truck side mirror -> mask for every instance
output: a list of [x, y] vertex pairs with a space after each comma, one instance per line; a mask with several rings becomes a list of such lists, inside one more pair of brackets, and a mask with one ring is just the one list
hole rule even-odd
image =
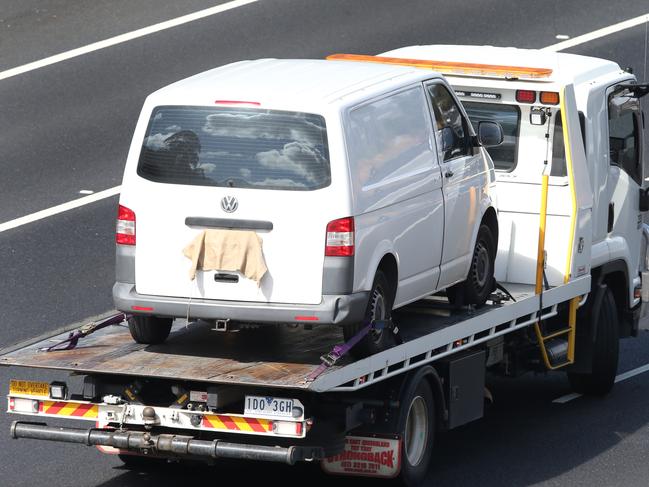
[[478, 124], [478, 140], [481, 145], [487, 147], [499, 146], [503, 141], [504, 137], [502, 128], [499, 123], [491, 121], [480, 121]]
[[640, 188], [639, 191], [639, 211], [644, 212], [649, 211], [649, 188]]

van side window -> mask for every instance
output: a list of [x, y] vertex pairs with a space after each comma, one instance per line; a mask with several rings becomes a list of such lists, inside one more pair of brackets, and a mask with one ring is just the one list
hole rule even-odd
[[638, 119], [636, 115], [638, 104], [637, 99], [625, 96], [618, 96], [610, 98], [609, 109], [608, 119], [610, 164], [618, 166], [640, 185], [642, 181], [642, 171], [639, 158], [639, 144], [640, 138], [639, 134]]
[[350, 161], [356, 167], [360, 186], [365, 187], [432, 169], [434, 160], [429, 144], [430, 125], [426, 103], [422, 88], [418, 86], [360, 106], [350, 111], [348, 133], [346, 139]]
[[431, 99], [435, 120], [435, 126], [439, 150], [443, 153], [443, 160], [446, 161], [471, 154], [472, 148], [469, 134], [467, 128], [467, 123], [455, 101], [447, 89], [442, 84], [431, 84], [426, 88]]

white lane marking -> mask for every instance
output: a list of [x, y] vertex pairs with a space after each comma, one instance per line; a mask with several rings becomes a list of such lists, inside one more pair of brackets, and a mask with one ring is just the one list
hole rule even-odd
[[559, 51], [585, 43], [624, 30], [643, 24], [649, 20], [649, 13], [634, 18], [593, 31], [543, 48], [540, 50], [555, 51]]
[[570, 37], [569, 35], [561, 34], [557, 34], [555, 37], [556, 39], [563, 40], [569, 39]]
[[[219, 6], [207, 9], [125, 34], [35, 62], [8, 70], [0, 73], [0, 80], [6, 78], [90, 52], [107, 47], [155, 32], [166, 29], [258, 1], [260, 0], [235, 0]], [[121, 188], [117, 186], [68, 203], [44, 210], [10, 221], [0, 224], [0, 233], [7, 230], [56, 214], [118, 194]], [[553, 45], [542, 48], [546, 50], [557, 51], [595, 39], [625, 29], [639, 25], [649, 19], [649, 13], [644, 15]]]
[[118, 194], [120, 194], [121, 186], [115, 187], [86, 196], [49, 208], [0, 224], [0, 233], [26, 224], [52, 216], [63, 212], [89, 204]]
[[185, 15], [126, 33], [64, 52], [36, 61], [19, 66], [0, 72], [0, 80], [5, 79], [82, 55], [132, 40], [138, 38], [211, 16], [253, 3], [260, 1], [258, 0], [234, 0], [223, 4]]
[[[649, 371], [649, 363], [639, 367], [623, 373], [616, 376], [615, 383], [617, 383], [646, 372]], [[582, 394], [576, 393], [572, 393], [559, 397], [551, 402], [555, 403], [563, 404], [578, 398], [582, 396]]]
[[94, 191], [92, 190], [80, 190], [79, 192], [80, 194], [89, 195], [94, 193]]

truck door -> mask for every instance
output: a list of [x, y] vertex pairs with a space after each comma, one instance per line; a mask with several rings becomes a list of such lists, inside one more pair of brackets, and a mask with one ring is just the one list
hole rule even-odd
[[641, 234], [639, 230], [642, 220], [642, 216], [639, 210], [639, 190], [643, 182], [642, 151], [642, 116], [638, 98], [627, 90], [615, 86], [608, 89], [608, 134], [609, 164], [606, 191], [607, 198], [602, 202], [608, 204], [607, 213], [607, 229], [610, 251], [613, 258], [624, 258], [628, 261], [630, 274], [629, 278], [634, 279], [640, 254]]
[[484, 187], [488, 183], [486, 169], [479, 154], [472, 145], [468, 121], [448, 89], [441, 82], [432, 82], [425, 87], [432, 106], [439, 158], [444, 179], [443, 184], [445, 225], [440, 280], [438, 287], [443, 287], [465, 279], [473, 249], [473, 231], [476, 227], [476, 220], [480, 218], [480, 200]]

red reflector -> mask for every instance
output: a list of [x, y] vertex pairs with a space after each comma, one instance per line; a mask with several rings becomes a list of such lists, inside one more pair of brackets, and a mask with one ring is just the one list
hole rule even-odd
[[293, 318], [297, 321], [319, 321], [319, 318], [315, 316], [296, 316]]
[[354, 241], [355, 229], [353, 216], [344, 218], [332, 221], [327, 225], [326, 232], [326, 239], [325, 256], [354, 256]]
[[516, 93], [516, 99], [518, 102], [525, 103], [534, 103], [536, 100], [536, 92], [531, 90], [517, 90]]
[[303, 424], [300, 422], [296, 424], [296, 434], [301, 436], [303, 428]]
[[123, 245], [135, 245], [136, 241], [135, 230], [135, 223], [136, 219], [135, 214], [132, 210], [119, 204], [116, 228], [116, 243]]
[[151, 307], [135, 306], [131, 306], [132, 310], [141, 311], [153, 311], [154, 309], [155, 308]]
[[11, 411], [15, 410], [15, 401], [13, 397], [12, 396], [9, 400], [9, 410]]
[[540, 102], [546, 104], [556, 105], [559, 104], [559, 93], [557, 92], [541, 92], [540, 95]]
[[229, 105], [243, 105], [260, 106], [259, 102], [248, 101], [226, 100], [215, 100], [214, 104]]

